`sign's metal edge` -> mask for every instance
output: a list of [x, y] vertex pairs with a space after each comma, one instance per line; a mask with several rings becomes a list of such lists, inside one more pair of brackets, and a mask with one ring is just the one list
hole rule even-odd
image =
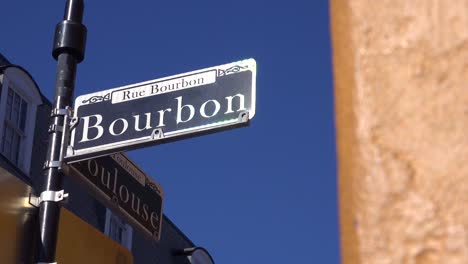
[[256, 82], [257, 68], [257, 64], [255, 60], [256, 59], [250, 58], [252, 59], [247, 59], [252, 61], [249, 62], [252, 63], [252, 70], [251, 68], [252, 76], [252, 92], [251, 96], [252, 100], [251, 105], [251, 112], [249, 112], [249, 120], [253, 119], [254, 115], [255, 117], [256, 109]]

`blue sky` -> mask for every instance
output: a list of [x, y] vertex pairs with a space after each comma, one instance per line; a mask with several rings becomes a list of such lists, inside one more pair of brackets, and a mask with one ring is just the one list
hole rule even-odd
[[[257, 79], [257, 111], [250, 127], [238, 129], [130, 152], [129, 156], [165, 189], [164, 211], [193, 242], [208, 249], [217, 263], [227, 264], [272, 263], [339, 263], [335, 148], [328, 1], [255, 1], [249, 0], [227, 1], [86, 1], [84, 24], [89, 28], [85, 61], [78, 66], [75, 96], [83, 94], [250, 58], [255, 58], [258, 66]], [[3, 3], [1, 20], [3, 34], [0, 50], [9, 60], [26, 68], [34, 77], [48, 99], [53, 99], [56, 63], [50, 55], [55, 24], [63, 18], [64, 1], [8, 1]]]

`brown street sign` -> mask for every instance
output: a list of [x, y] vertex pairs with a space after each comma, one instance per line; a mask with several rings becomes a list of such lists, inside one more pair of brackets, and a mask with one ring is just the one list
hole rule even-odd
[[160, 239], [163, 214], [162, 215], [163, 199], [163, 189], [152, 178], [147, 175], [129, 159], [124, 155], [119, 153], [97, 158], [73, 163], [64, 167], [64, 173], [76, 179], [87, 186], [93, 196], [134, 227], [142, 231], [156, 240]]
[[65, 162], [71, 162], [106, 155], [117, 152], [139, 148], [219, 131], [248, 125], [255, 114], [256, 90], [256, 63], [254, 58], [168, 77], [125, 86], [80, 96], [75, 100], [74, 117], [74, 127], [72, 131], [70, 143], [66, 153]]

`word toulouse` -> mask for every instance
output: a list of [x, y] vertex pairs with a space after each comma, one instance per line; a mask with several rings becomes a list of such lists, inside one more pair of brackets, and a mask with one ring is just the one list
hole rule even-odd
[[151, 208], [148, 204], [144, 203], [140, 197], [121, 181], [119, 181], [119, 170], [116, 168], [110, 169], [98, 164], [97, 160], [92, 159], [85, 161], [87, 165], [83, 166], [87, 169], [87, 177], [98, 185], [106, 189], [102, 191], [109, 193], [115, 203], [116, 201], [120, 206], [127, 207], [130, 205], [132, 212], [145, 222], [149, 222], [154, 229], [159, 229], [160, 225], [160, 219], [158, 213]]
[[[101, 138], [106, 131], [113, 136], [119, 136], [125, 134], [129, 128], [139, 132], [141, 131], [165, 127], [167, 119], [166, 116], [169, 112], [173, 116], [173, 108], [168, 108], [152, 112], [147, 112], [142, 114], [132, 115], [133, 119], [129, 120], [122, 118], [118, 118], [109, 123], [109, 127], [105, 127], [101, 124], [109, 122], [103, 122], [103, 115], [97, 114], [82, 117], [83, 123], [83, 131], [81, 140], [78, 142], [87, 142]], [[196, 107], [190, 104], [183, 104], [183, 97], [181, 96], [174, 98], [175, 108], [175, 121], [177, 125], [181, 123], [188, 123], [194, 118], [197, 113], [203, 118], [208, 119], [220, 114], [226, 115], [245, 110], [245, 96], [240, 93], [234, 95], [224, 97], [224, 101], [220, 102], [217, 100], [208, 100]], [[90, 129], [94, 129], [98, 133], [93, 133], [94, 137], [89, 137], [89, 133]], [[222, 108], [221, 102], [225, 103], [225, 106]], [[235, 111], [234, 104], [238, 106]], [[153, 113], [157, 113], [155, 118]]]

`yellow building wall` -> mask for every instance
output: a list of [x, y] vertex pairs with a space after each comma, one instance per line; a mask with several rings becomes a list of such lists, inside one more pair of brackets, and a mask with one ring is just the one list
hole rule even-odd
[[339, 172], [339, 190], [342, 263], [406, 263], [410, 264], [455, 263], [468, 263], [468, 0], [331, 0], [330, 4], [333, 50], [335, 102]]
[[[38, 233], [37, 215], [38, 209], [29, 203], [29, 196], [33, 191], [27, 184], [20, 180], [4, 169], [0, 167], [0, 263], [4, 264], [31, 263], [35, 263], [34, 256], [37, 251]], [[114, 241], [66, 209], [62, 207], [60, 219], [58, 239], [56, 253], [58, 263], [75, 264], [133, 264], [133, 257], [130, 251], [118, 243]]]
[[118, 243], [114, 241], [63, 207], [61, 211], [58, 240], [57, 245], [57, 262], [71, 264], [133, 264], [133, 257], [130, 251]]

